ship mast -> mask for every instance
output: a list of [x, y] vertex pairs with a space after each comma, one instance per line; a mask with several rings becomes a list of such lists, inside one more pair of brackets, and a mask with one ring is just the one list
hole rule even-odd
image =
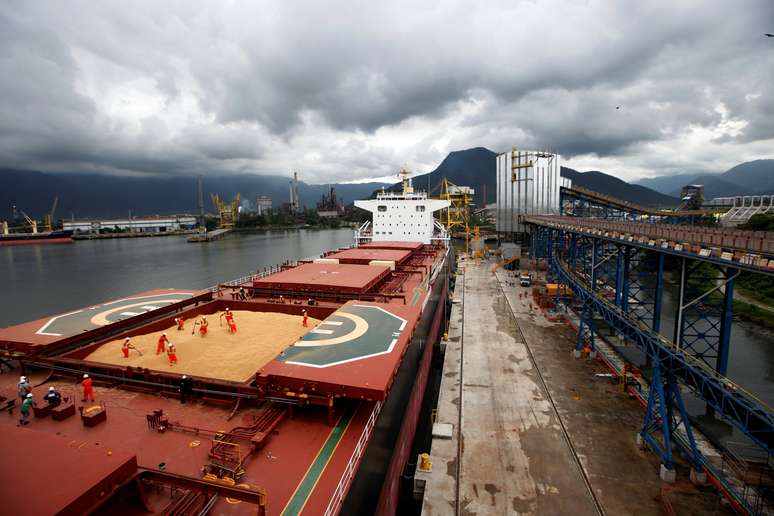
[[414, 192], [412, 184], [410, 177], [411, 173], [405, 168], [402, 168], [398, 174], [402, 181], [403, 193], [404, 195], [413, 193]]

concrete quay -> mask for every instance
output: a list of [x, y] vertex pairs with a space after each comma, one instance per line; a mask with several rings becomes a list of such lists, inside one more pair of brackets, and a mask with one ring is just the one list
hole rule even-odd
[[446, 347], [433, 442], [429, 453], [433, 471], [416, 476], [425, 480], [423, 515], [522, 514], [571, 514], [575, 516], [599, 514], [663, 515], [661, 496], [668, 492], [669, 502], [683, 514], [731, 514], [712, 491], [699, 491], [687, 482], [687, 469], [678, 464], [678, 487], [665, 488], [659, 477], [659, 462], [653, 454], [636, 446], [634, 437], [641, 428], [643, 413], [640, 405], [604, 376], [608, 371], [599, 361], [573, 358], [574, 334], [568, 324], [548, 322], [537, 310], [530, 310], [529, 288], [519, 287], [511, 271], [490, 272], [494, 262], [483, 261], [480, 265], [460, 263]]

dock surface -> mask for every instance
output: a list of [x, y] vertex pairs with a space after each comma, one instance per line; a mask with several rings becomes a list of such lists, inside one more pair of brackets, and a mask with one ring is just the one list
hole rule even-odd
[[423, 514], [572, 514], [576, 516], [600, 514], [660, 514], [658, 464], [656, 457], [633, 444], [643, 416], [638, 404], [597, 373], [607, 373], [598, 361], [572, 358], [572, 331], [566, 324], [549, 322], [536, 310], [530, 310], [529, 288], [518, 287], [511, 271], [490, 272], [491, 262], [479, 266], [469, 263], [457, 278], [437, 413], [438, 424], [452, 429], [450, 440], [439, 430], [433, 439], [431, 451], [432, 472], [428, 474], [424, 493]]
[[194, 234], [187, 239], [188, 242], [193, 243], [211, 242], [220, 239], [231, 231], [231, 229], [222, 228], [224, 229], [218, 229], [201, 233]]

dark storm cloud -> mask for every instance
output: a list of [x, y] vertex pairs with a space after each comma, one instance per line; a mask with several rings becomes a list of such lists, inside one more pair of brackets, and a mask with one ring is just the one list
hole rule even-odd
[[765, 0], [719, 1], [586, 2], [553, 0], [537, 2], [489, 2], [479, 5], [445, 2], [372, 5], [334, 2], [228, 4], [185, 2], [160, 3], [6, 2], [0, 9], [0, 166], [135, 173], [233, 172], [282, 173], [301, 165], [310, 180], [340, 180], [382, 175], [405, 163], [431, 165], [452, 150], [481, 144], [500, 151], [514, 144], [552, 149], [571, 157], [588, 154], [640, 161], [649, 145], [666, 146], [694, 134], [706, 134], [685, 159], [699, 161], [710, 145], [724, 145], [726, 154], [751, 148], [774, 137], [774, 94], [769, 84], [774, 72], [774, 43], [762, 36], [774, 18], [774, 4]]

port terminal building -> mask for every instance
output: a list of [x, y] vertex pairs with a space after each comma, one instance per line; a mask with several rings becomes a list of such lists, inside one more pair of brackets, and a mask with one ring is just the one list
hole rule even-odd
[[197, 225], [196, 217], [191, 215], [173, 215], [175, 216], [126, 218], [116, 219], [96, 219], [63, 221], [63, 229], [72, 231], [76, 234], [81, 233], [100, 233], [104, 231], [127, 231], [142, 233], [160, 233], [194, 229]]

